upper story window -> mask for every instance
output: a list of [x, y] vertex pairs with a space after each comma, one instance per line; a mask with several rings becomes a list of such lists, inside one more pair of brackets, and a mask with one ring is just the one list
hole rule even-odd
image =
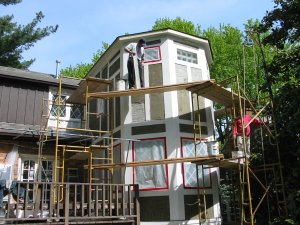
[[181, 49], [177, 49], [177, 59], [180, 60], [191, 63], [198, 64], [197, 54], [192, 52], [186, 51]]
[[[55, 94], [56, 95], [52, 95], [52, 105], [50, 113], [52, 117], [53, 115], [55, 118], [58, 114], [58, 105], [59, 95]], [[67, 96], [61, 95], [60, 100], [60, 117], [66, 117], [66, 104]]]
[[72, 105], [70, 111], [70, 118], [75, 119], [82, 119], [83, 115], [83, 107], [80, 105]]
[[160, 61], [161, 59], [161, 55], [160, 46], [152, 46], [150, 47], [145, 47], [144, 52], [144, 62], [146, 63]]

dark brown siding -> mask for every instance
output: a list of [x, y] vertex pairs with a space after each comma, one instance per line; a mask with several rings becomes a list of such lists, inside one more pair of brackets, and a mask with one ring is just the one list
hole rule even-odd
[[42, 109], [42, 104], [43, 98], [48, 98], [48, 86], [41, 84], [37, 84], [28, 82], [20, 82], [11, 80], [1, 79], [0, 86], [0, 122], [4, 122], [22, 124], [35, 125], [39, 125], [41, 121]]

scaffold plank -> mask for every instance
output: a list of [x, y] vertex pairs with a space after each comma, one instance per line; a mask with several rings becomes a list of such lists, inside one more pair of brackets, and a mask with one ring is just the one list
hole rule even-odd
[[143, 88], [135, 89], [131, 89], [119, 91], [102, 92], [98, 93], [94, 92], [89, 94], [89, 97], [98, 98], [102, 98], [104, 99], [116, 97], [131, 96], [135, 96], [147, 94], [160, 93], [174, 91], [180, 90], [184, 90], [188, 88], [196, 85], [200, 85], [203, 87], [211, 86], [215, 81], [213, 80], [204, 80], [202, 81], [185, 83], [175, 84], [170, 85], [156, 86]]
[[214, 159], [223, 159], [224, 157], [223, 153], [218, 155], [214, 156], [189, 157], [179, 158], [173, 158], [157, 160], [151, 160], [135, 162], [122, 163], [108, 164], [95, 164], [94, 163], [93, 168], [98, 169], [105, 169], [114, 168], [112, 169], [127, 167], [147, 166], [159, 165], [166, 164], [182, 163], [187, 162], [193, 162], [191, 163], [200, 162], [204, 162], [213, 158]]
[[[204, 86], [200, 84], [195, 85], [188, 88], [186, 89], [188, 90], [199, 95], [218, 103], [226, 107], [229, 107], [235, 105], [235, 106], [239, 106], [239, 96], [235, 93], [231, 91], [228, 90], [220, 85], [216, 83], [212, 83], [212, 84], [208, 86]], [[241, 98], [241, 102], [243, 105], [244, 101], [246, 103], [246, 107], [250, 107], [250, 103], [247, 100], [242, 97]]]
[[229, 169], [238, 169], [239, 163], [238, 164], [239, 158], [226, 159], [222, 158], [219, 158], [215, 157], [217, 158], [212, 158], [208, 160], [202, 161], [195, 161], [194, 163], [198, 165], [207, 165], [213, 167], [217, 167]]
[[93, 77], [88, 77], [88, 78], [81, 81], [78, 88], [74, 91], [70, 97], [68, 98], [67, 103], [76, 104], [83, 104], [87, 103], [84, 101], [86, 100], [85, 96], [87, 88], [88, 88], [88, 92], [103, 92], [107, 91], [107, 87], [112, 84], [112, 81], [108, 80], [101, 79]]

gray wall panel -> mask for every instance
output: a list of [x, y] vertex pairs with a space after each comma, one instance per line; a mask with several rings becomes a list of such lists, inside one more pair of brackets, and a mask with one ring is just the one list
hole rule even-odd
[[[150, 94], [150, 114], [151, 120], [160, 120], [165, 118], [164, 101], [164, 94], [162, 93], [158, 93], [156, 94]], [[155, 86], [159, 86], [163, 85], [162, 66], [161, 62], [157, 64], [153, 64], [149, 65], [149, 85], [150, 87]]]
[[145, 121], [145, 96], [143, 95], [139, 96], [133, 96], [131, 97], [132, 107], [132, 122], [134, 123], [141, 122]]
[[[178, 114], [180, 119], [191, 120], [191, 113], [190, 104], [189, 91], [185, 90], [180, 90], [182, 91], [177, 91], [178, 105]], [[176, 82], [179, 83], [187, 83], [188, 81], [188, 77], [187, 66], [178, 64], [175, 64], [176, 76]]]
[[154, 125], [148, 125], [142, 126], [132, 127], [132, 135], [148, 134], [153, 133], [161, 133], [166, 132], [166, 125], [164, 124], [156, 124]]
[[[200, 112], [200, 120], [201, 122], [205, 122], [207, 121], [205, 105], [205, 98], [204, 98], [200, 96], [198, 98], [198, 106], [197, 103], [197, 99], [194, 94], [193, 102], [194, 110], [196, 113], [198, 110], [199, 108]], [[198, 117], [199, 115], [197, 112], [195, 119], [198, 121]]]
[[192, 81], [198, 81], [202, 80], [202, 70], [198, 68], [193, 68], [192, 66], [191, 71]]
[[169, 196], [153, 196], [149, 197], [140, 197], [140, 205], [141, 211], [140, 213], [141, 221], [169, 221], [170, 219], [170, 209]]
[[[180, 133], [181, 132], [185, 133], [189, 133], [193, 134], [194, 133], [194, 129], [193, 125], [185, 124], [179, 124]], [[208, 134], [208, 130], [206, 126], [201, 126], [201, 132], [203, 135], [207, 135]], [[198, 129], [198, 126], [195, 127]]]

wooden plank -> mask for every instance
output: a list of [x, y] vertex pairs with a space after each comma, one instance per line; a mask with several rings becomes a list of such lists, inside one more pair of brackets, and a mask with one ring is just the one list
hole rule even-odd
[[104, 169], [112, 168], [116, 169], [117, 168], [128, 167], [147, 166], [156, 165], [167, 164], [171, 164], [178, 163], [203, 161], [204, 162], [209, 159], [215, 159], [215, 158], [219, 159], [223, 159], [224, 157], [223, 153], [218, 155], [211, 156], [195, 157], [173, 158], [157, 160], [151, 160], [136, 162], [121, 163], [109, 164], [95, 164], [94, 163], [93, 168]]
[[6, 120], [10, 123], [16, 123], [17, 118], [17, 114], [18, 108], [17, 110], [19, 96], [18, 91], [19, 93], [19, 88], [17, 88], [11, 87], [10, 95], [9, 99], [8, 112], [8, 120]]
[[20, 88], [19, 91], [19, 95], [17, 109], [18, 107], [17, 114], [16, 123], [19, 124], [26, 124], [25, 121], [25, 113], [27, 98], [28, 90], [23, 88]]
[[43, 102], [44, 94], [45, 92], [40, 90], [36, 90], [35, 104], [34, 113], [34, 125], [40, 125], [41, 123], [41, 119]]
[[36, 94], [35, 90], [31, 89], [28, 89], [27, 96], [26, 104], [25, 109], [25, 119], [24, 124], [29, 124], [34, 125], [34, 114], [33, 112], [35, 104], [35, 100]]
[[2, 86], [2, 92], [0, 102], [0, 121], [3, 122], [7, 122], [9, 102], [10, 92], [11, 87], [7, 86]]
[[201, 84], [205, 85], [209, 85], [214, 83], [214, 80], [205, 80], [203, 81], [193, 82], [187, 83], [175, 84], [160, 86], [155, 86], [146, 88], [134, 89], [119, 91], [104, 92], [96, 93], [90, 93], [89, 95], [90, 97], [107, 99], [108, 98], [118, 97], [129, 96], [134, 96], [147, 94], [160, 93], [173, 91], [182, 90], [189, 88], [196, 85], [201, 85]]
[[64, 217], [64, 224], [67, 225], [69, 224], [69, 209], [70, 207], [69, 202], [70, 204], [69, 200], [71, 199], [69, 199], [70, 195], [69, 197], [70, 193], [70, 184], [66, 184], [65, 191], [65, 195], [64, 210], [65, 214], [64, 215], [65, 219]]
[[99, 79], [99, 78], [90, 77], [86, 79], [81, 81], [78, 88], [74, 91], [70, 97], [68, 98], [67, 103], [76, 104], [85, 104], [85, 96], [87, 88], [88, 86], [88, 91], [91, 92], [102, 92], [107, 91], [107, 87], [112, 84], [112, 81], [108, 80]]
[[222, 159], [214, 158], [216, 159], [212, 159], [205, 161], [198, 161], [194, 162], [195, 164], [200, 165], [208, 165], [213, 167], [217, 167], [229, 169], [238, 169], [239, 163], [238, 164], [237, 159]]
[[227, 115], [230, 116], [231, 110], [230, 108], [220, 108], [222, 109], [215, 110], [214, 113], [215, 118], [219, 118]]
[[[221, 104], [227, 107], [233, 105], [238, 106], [239, 104], [238, 95], [226, 89], [218, 84], [214, 83], [210, 84], [212, 85], [203, 86], [205, 85], [196, 85], [186, 89], [194, 93], [196, 93], [204, 97], [213, 101]], [[250, 107], [250, 103], [242, 97], [241, 99], [243, 104], [244, 100], [245, 100], [247, 108], [249, 105]]]
[[[93, 90], [89, 88], [89, 97], [106, 99], [110, 98], [126, 96], [135, 96], [148, 94], [161, 93], [173, 91], [183, 90], [187, 90], [200, 95], [215, 102], [219, 103], [227, 107], [233, 105], [233, 102], [236, 107], [239, 103], [237, 94], [230, 91], [217, 84], [216, 84], [214, 80], [204, 80], [202, 81], [176, 84], [156, 86], [145, 88], [134, 89], [118, 91], [113, 91], [107, 92], [103, 87], [97, 90]], [[80, 95], [77, 93], [81, 92], [77, 90], [81, 87], [79, 87], [71, 96], [67, 101], [72, 103], [77, 100], [77, 104], [84, 104], [85, 100], [82, 90]], [[246, 99], [246, 106], [251, 105]], [[242, 102], [244, 102], [245, 98], [242, 98]], [[234, 101], [231, 100], [233, 96]]]

